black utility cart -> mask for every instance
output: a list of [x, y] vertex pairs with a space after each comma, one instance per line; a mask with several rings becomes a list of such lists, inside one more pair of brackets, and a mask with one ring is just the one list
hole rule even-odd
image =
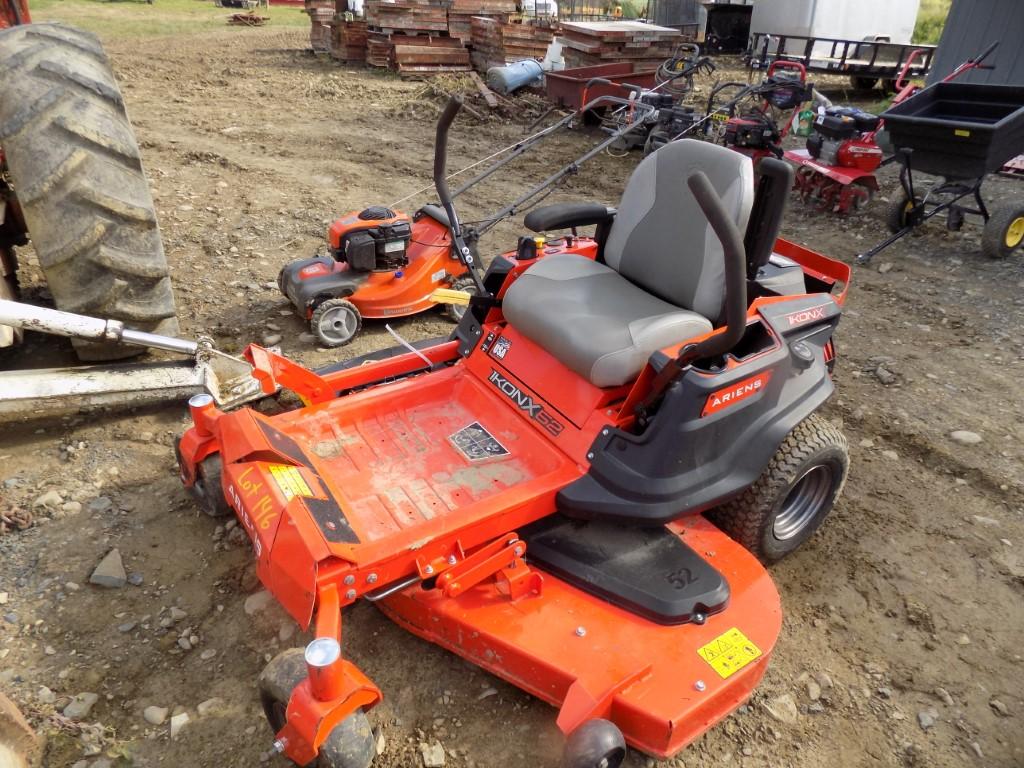
[[[896, 152], [891, 161], [900, 162], [901, 192], [892, 199], [886, 214], [886, 223], [894, 234], [857, 258], [863, 263], [929, 219], [943, 212], [947, 213], [947, 228], [959, 231], [967, 214], [982, 216], [984, 223], [982, 249], [991, 258], [1006, 258], [1024, 243], [1024, 202], [1008, 202], [989, 209], [982, 199], [981, 188], [986, 176], [1001, 170], [1005, 163], [1024, 151], [1024, 87], [940, 82], [888, 110], [882, 116]], [[924, 187], [914, 183], [915, 173], [929, 174], [942, 179]]]

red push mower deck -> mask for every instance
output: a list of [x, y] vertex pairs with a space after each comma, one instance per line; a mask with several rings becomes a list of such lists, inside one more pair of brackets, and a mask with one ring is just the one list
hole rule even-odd
[[[762, 678], [781, 626], [780, 599], [763, 563], [782, 558], [811, 536], [840, 494], [848, 464], [845, 438], [815, 412], [832, 392], [833, 337], [850, 274], [849, 267], [776, 237], [793, 172], [779, 160], [762, 160], [756, 195], [750, 158], [704, 142], [682, 140], [646, 157], [631, 177], [618, 211], [593, 203], [556, 204], [531, 211], [525, 225], [536, 233], [597, 225], [594, 237], [569, 236], [494, 258], [453, 337], [409, 351], [399, 347], [316, 372], [254, 345], [247, 352], [265, 388], [291, 388], [307, 405], [271, 418], [249, 409], [226, 413], [201, 396], [190, 401], [194, 423], [178, 444], [182, 478], [209, 514], [236, 514], [253, 542], [259, 577], [301, 627], [315, 627], [315, 641], [274, 658], [260, 677], [261, 697], [279, 749], [301, 766], [367, 768], [375, 753], [366, 714], [383, 693], [341, 653], [342, 608], [361, 598], [374, 602], [401, 627], [458, 654], [558, 708], [558, 727], [568, 736], [563, 764], [572, 768], [616, 768], [630, 745], [654, 756], [672, 756], [742, 703]], [[453, 100], [439, 122], [434, 176], [456, 248], [465, 243], [443, 172], [447, 130], [460, 106]]]

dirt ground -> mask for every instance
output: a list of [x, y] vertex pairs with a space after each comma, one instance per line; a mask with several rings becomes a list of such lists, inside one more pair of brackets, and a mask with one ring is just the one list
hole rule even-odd
[[[922, 236], [908, 238], [856, 272], [838, 339], [837, 393], [826, 410], [851, 440], [852, 468], [845, 494], [825, 527], [796, 554], [773, 569], [786, 616], [766, 679], [748, 704], [664, 766], [794, 766], [1000, 766], [1024, 766], [1024, 660], [1020, 646], [1024, 625], [1024, 387], [1024, 254], [996, 263], [980, 254], [980, 228], [950, 234], [935, 220]], [[0, 432], [0, 509], [34, 511], [35, 526], [0, 538], [0, 688], [18, 702], [46, 738], [46, 766], [241, 766], [286, 764], [267, 755], [272, 736], [261, 714], [254, 683], [264, 663], [281, 649], [305, 642], [277, 606], [261, 604], [246, 540], [198, 513], [177, 479], [171, 441], [186, 427], [184, 405], [32, 422]], [[391, 344], [382, 324], [369, 323], [355, 343], [340, 352], [317, 349], [272, 282], [283, 262], [322, 250], [326, 224], [339, 212], [395, 200], [428, 183], [435, 104], [418, 85], [338, 65], [305, 53], [302, 32], [269, 28], [164, 38], [106, 40], [136, 127], [157, 203], [185, 334], [209, 333], [227, 351], [276, 336], [285, 352], [311, 367]], [[555, 766], [561, 743], [551, 708], [398, 629], [367, 604], [346, 613], [345, 651], [381, 686], [387, 698], [370, 716], [386, 743], [381, 766], [418, 766], [420, 743], [440, 740], [451, 766]], [[884, 199], [876, 199], [864, 214], [845, 220], [793, 206], [783, 231], [792, 239], [846, 260], [883, 235]], [[472, 220], [595, 139], [577, 133], [510, 170], [462, 205], [463, 218]], [[452, 167], [464, 165], [523, 135], [525, 122], [515, 119], [461, 120], [452, 134]], [[600, 156], [551, 200], [584, 197], [614, 204], [638, 157]], [[116, 546], [134, 583], [111, 591], [88, 585], [91, 569]], [[49, 364], [69, 354], [59, 341], [33, 339], [7, 365]], [[448, 333], [451, 327], [438, 313], [393, 323], [410, 340]], [[151, 726], [142, 714], [151, 705], [188, 713], [190, 721], [172, 741], [167, 723]], [[494, 254], [513, 244], [521, 223], [513, 219], [483, 240], [482, 253]], [[74, 722], [59, 714], [73, 695], [99, 694], [88, 716]], [[1024, 198], [1018, 182], [997, 178], [986, 189], [991, 200]], [[24, 273], [30, 296], [46, 299], [31, 263]], [[955, 430], [973, 431], [981, 441], [964, 445], [949, 436]], [[630, 768], [657, 763], [633, 753]], [[893, 174], [885, 172], [883, 189], [894, 190]]]

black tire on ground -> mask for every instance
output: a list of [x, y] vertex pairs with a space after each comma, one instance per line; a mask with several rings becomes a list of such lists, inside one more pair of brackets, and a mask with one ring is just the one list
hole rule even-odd
[[585, 722], [574, 730], [567, 739], [562, 760], [562, 768], [619, 768], [624, 761], [627, 751], [623, 735], [615, 724], [605, 719], [593, 719]]
[[[291, 648], [280, 653], [271, 660], [260, 675], [258, 685], [261, 703], [267, 720], [275, 734], [285, 725], [287, 704], [294, 689], [307, 675], [303, 648]], [[360, 709], [349, 716], [333, 729], [322, 745], [317, 760], [312, 764], [318, 768], [368, 768], [376, 754], [375, 743], [369, 723], [364, 711]]]
[[991, 213], [989, 220], [985, 223], [982, 240], [982, 252], [991, 259], [1002, 259], [1008, 257], [1019, 248], [1024, 240], [1024, 205], [1018, 204], [1012, 204], [997, 209]]
[[[475, 282], [471, 276], [468, 274], [457, 279], [453, 282], [451, 287], [453, 290], [464, 291], [472, 295], [478, 294]], [[445, 304], [444, 310], [449, 319], [458, 324], [469, 308], [468, 305], [454, 304]]]
[[[35, 23], [0, 31], [0, 142], [30, 236], [58, 309], [123, 321], [132, 328], [170, 335], [177, 334], [178, 326], [167, 265], [148, 184], [142, 166], [139, 149], [109, 63], [96, 36], [61, 24]], [[84, 360], [116, 359], [141, 353], [143, 348], [75, 341], [75, 349]]]
[[[197, 478], [195, 483], [189, 490], [199, 507], [206, 515], [216, 518], [230, 515], [234, 512], [224, 496], [222, 482], [223, 467], [221, 458], [219, 453], [214, 453], [204, 459], [197, 468]], [[174, 442], [175, 455], [180, 468], [182, 464], [182, 457], [180, 449], [181, 438], [176, 438]]]
[[851, 75], [849, 79], [852, 89], [859, 91], [867, 91], [873, 89], [878, 82], [878, 78], [855, 76], [857, 75]]
[[766, 564], [778, 561], [795, 550], [811, 536], [827, 515], [841, 492], [847, 476], [849, 462], [847, 441], [838, 428], [820, 416], [812, 414], [791, 431], [757, 481], [739, 496], [709, 512], [706, 516], [727, 534], [745, 547]]
[[323, 346], [330, 347], [339, 347], [349, 343], [360, 331], [362, 323], [362, 318], [356, 306], [347, 299], [335, 298], [321, 302], [313, 312], [310, 323], [312, 332]]
[[[893, 233], [900, 232], [907, 224], [907, 215], [913, 207], [907, 194], [901, 190], [888, 204], [885, 211], [885, 222], [888, 229]], [[920, 199], [916, 198], [914, 205], [920, 203]]]

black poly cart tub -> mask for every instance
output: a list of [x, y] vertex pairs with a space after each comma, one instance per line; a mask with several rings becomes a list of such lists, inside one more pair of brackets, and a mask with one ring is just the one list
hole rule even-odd
[[1024, 87], [946, 82], [940, 82], [926, 88], [908, 100], [892, 107], [882, 115], [893, 145], [898, 149], [911, 149], [910, 164], [913, 170], [951, 179], [974, 179], [999, 170], [1009, 160], [1024, 152]]

